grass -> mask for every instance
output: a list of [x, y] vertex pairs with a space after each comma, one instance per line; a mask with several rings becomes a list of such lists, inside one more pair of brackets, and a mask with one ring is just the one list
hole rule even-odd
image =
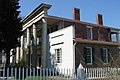
[[[30, 78], [30, 76], [26, 79], [24, 80], [47, 80], [45, 79], [50, 80], [53, 78], [48, 77], [38, 76], [39, 77], [35, 76], [31, 76]], [[55, 80], [56, 80], [58, 79], [53, 79]]]

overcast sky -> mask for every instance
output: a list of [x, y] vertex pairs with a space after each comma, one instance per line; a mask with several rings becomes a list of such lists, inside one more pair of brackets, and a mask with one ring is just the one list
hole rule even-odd
[[81, 21], [87, 22], [96, 23], [96, 14], [100, 13], [101, 14], [103, 15], [104, 23], [104, 25], [109, 26], [115, 27], [116, 28], [120, 28], [120, 0], [20, 0], [20, 4], [21, 8], [20, 9], [22, 18], [23, 17], [27, 15], [32, 11], [38, 6], [42, 3], [47, 3], [52, 5], [52, 6], [49, 11], [49, 15], [57, 16], [62, 17], [68, 18], [72, 18], [72, 9], [73, 7], [80, 8], [81, 13], [80, 17], [81, 15]]

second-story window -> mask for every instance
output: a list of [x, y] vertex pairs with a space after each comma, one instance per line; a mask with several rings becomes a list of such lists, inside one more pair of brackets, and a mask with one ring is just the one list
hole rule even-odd
[[87, 26], [87, 39], [93, 39], [92, 28], [92, 27]]
[[117, 33], [111, 33], [111, 41], [113, 42], [117, 42], [118, 40], [117, 41], [118, 36], [117, 38]]

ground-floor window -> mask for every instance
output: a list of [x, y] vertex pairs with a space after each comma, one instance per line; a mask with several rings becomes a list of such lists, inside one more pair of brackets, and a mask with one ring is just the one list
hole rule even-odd
[[108, 55], [108, 49], [106, 48], [102, 48], [101, 51], [101, 58], [103, 63], [108, 63], [108, 57], [109, 53]]
[[56, 49], [55, 50], [55, 55], [56, 63], [62, 63], [62, 49], [60, 48]]
[[91, 47], [86, 47], [84, 52], [85, 54], [85, 63], [88, 64], [92, 64], [93, 60], [93, 56], [92, 52], [93, 52]]

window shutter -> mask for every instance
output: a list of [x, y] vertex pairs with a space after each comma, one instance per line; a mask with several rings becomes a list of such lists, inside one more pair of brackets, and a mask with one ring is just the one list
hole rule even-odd
[[111, 54], [109, 48], [108, 50], [108, 64], [110, 61], [110, 56]]
[[92, 62], [94, 65], [95, 61], [95, 48], [92, 48]]
[[87, 63], [87, 59], [86, 55], [87, 53], [87, 49], [88, 48], [84, 47], [84, 60], [86, 65]]
[[101, 57], [101, 62], [105, 61], [103, 59], [103, 48], [100, 49]]

